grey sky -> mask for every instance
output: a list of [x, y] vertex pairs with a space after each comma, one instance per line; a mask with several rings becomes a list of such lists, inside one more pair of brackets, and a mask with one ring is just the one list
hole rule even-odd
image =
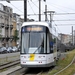
[[[68, 21], [55, 21], [53, 22], [53, 26], [55, 26], [57, 30], [57, 32], [62, 33], [69, 34], [73, 31], [71, 30], [73, 25], [75, 31], [75, 25], [74, 27], [75, 21], [72, 20], [75, 20], [75, 14], [67, 14], [70, 13], [75, 13], [75, 0], [46, 0], [47, 8], [48, 6], [47, 10], [50, 11], [55, 11], [56, 16], [55, 14], [53, 17], [53, 19], [56, 20], [70, 20]], [[0, 3], [4, 4], [2, 5], [11, 6], [9, 7], [13, 8], [13, 12], [21, 15], [22, 18], [24, 10], [24, 5], [23, 1], [11, 1], [11, 3], [8, 3], [4, 1], [0, 1]], [[39, 11], [38, 0], [27, 0], [28, 2], [27, 1], [28, 6], [27, 13], [30, 14], [38, 14]], [[45, 2], [42, 0], [41, 1], [41, 12], [42, 14], [45, 10]], [[38, 16], [35, 16], [31, 15], [27, 17], [30, 18], [38, 20]], [[68, 13], [64, 15], [57, 15], [57, 13]], [[44, 18], [44, 16], [42, 16], [42, 21]], [[49, 15], [48, 18], [49, 20]], [[68, 24], [70, 25], [67, 25]]]

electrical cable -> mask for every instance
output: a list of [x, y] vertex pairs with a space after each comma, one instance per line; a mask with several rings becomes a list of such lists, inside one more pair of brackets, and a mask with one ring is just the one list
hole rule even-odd
[[39, 8], [32, 0], [31, 2], [38, 8]]
[[[54, 15], [66, 15], [70, 13], [63, 14], [65, 13], [61, 14], [63, 13], [59, 14], [57, 14], [56, 11]], [[60, 9], [60, 7], [53, 5], [52, 4], [51, 2], [51, 5], [55, 7], [57, 7], [61, 10], [63, 9]], [[51, 7], [50, 4], [47, 3], [50, 7]], [[75, 14], [75, 13], [71, 13], [71, 14]], [[63, 16], [62, 16], [62, 17], [66, 18]], [[66, 12], [65, 10], [64, 12]], [[50, 9], [50, 8], [49, 7], [49, 9]]]
[[75, 25], [75, 24], [57, 24], [57, 26], [64, 26], [71, 25]]
[[16, 7], [11, 3], [9, 3], [19, 11], [23, 13], [21, 10]]
[[51, 21], [75, 21], [75, 19], [64, 19], [60, 20], [62, 19], [58, 20], [55, 19]]
[[[50, 8], [52, 6], [55, 8], [56, 7], [58, 9], [64, 12], [66, 12], [67, 13], [67, 11], [65, 11], [58, 6], [50, 4], [47, 3], [47, 5], [49, 5], [50, 6], [49, 9], [52, 9]], [[51, 6], [50, 6], [51, 5]], [[53, 9], [52, 10], [53, 10]]]
[[56, 25], [54, 21], [53, 20], [54, 24], [59, 31], [61, 33], [62, 33], [60, 29], [59, 30], [57, 23]]
[[36, 14], [33, 9], [30, 3], [29, 2], [28, 0], [29, 5], [31, 8], [34, 14]]
[[30, 3], [29, 2], [28, 0], [28, 2], [29, 4], [34, 14], [36, 15], [36, 14], [33, 9]]
[[[55, 11], [54, 15], [60, 15], [58, 16], [63, 15], [75, 15], [75, 13], [56, 13]], [[38, 15], [40, 14], [29, 14], [27, 15], [34, 15], [32, 16]], [[45, 15], [43, 14], [41, 14], [41, 15]], [[49, 15], [51, 14], [46, 14]], [[23, 15], [22, 13], [21, 15]]]
[[75, 11], [75, 9], [66, 7], [64, 6], [62, 6], [58, 4], [58, 5], [54, 3], [53, 3], [50, 1], [49, 3], [56, 5], [60, 7], [66, 8], [71, 10]]
[[[32, 0], [31, 2], [39, 9], [39, 8]], [[44, 13], [44, 11], [42, 9], [41, 11]]]

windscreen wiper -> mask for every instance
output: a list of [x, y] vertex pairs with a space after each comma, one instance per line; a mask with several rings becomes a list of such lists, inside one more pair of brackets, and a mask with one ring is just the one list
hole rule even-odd
[[32, 53], [35, 54], [36, 52], [42, 45], [41, 45]]
[[43, 43], [43, 39], [41, 45], [39, 45], [39, 47], [32, 53], [35, 54], [37, 50], [41, 47], [42, 47]]

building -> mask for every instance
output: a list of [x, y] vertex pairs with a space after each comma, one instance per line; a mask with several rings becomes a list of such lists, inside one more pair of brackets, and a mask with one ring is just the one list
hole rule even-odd
[[19, 17], [21, 16], [15, 13], [13, 13], [13, 33], [12, 31], [13, 36], [15, 36], [15, 32], [16, 30], [18, 35], [16, 36], [19, 38], [14, 41], [13, 42], [13, 46], [18, 46], [20, 41], [20, 31], [22, 24], [24, 21], [25, 20]]
[[[20, 18], [20, 15], [16, 13], [13, 13], [13, 9], [7, 6], [4, 6], [4, 5], [0, 3], [0, 46], [6, 46], [4, 47], [13, 46], [18, 46], [20, 41], [20, 39], [19, 39], [21, 35], [20, 34], [20, 30], [21, 26], [24, 21], [24, 19]], [[34, 19], [27, 19], [28, 23], [30, 21], [34, 21]], [[14, 34], [17, 32], [17, 35]], [[18, 39], [15, 39], [16, 36]]]
[[0, 42], [0, 46], [11, 46], [12, 32], [13, 27], [12, 22], [12, 11], [13, 13], [12, 8], [11, 8], [7, 6], [2, 5], [4, 4], [0, 4], [0, 39], [1, 37]]
[[65, 45], [71, 44], [72, 42], [72, 35], [59, 33], [58, 36], [58, 37], [62, 44], [63, 43]]

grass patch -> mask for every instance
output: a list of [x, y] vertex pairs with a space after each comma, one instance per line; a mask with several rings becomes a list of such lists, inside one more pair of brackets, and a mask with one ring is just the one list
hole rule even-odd
[[19, 55], [15, 56], [7, 57], [7, 56], [3, 58], [0, 58], [0, 65], [8, 63], [14, 61], [16, 58], [16, 60], [20, 58], [20, 56]]
[[[53, 75], [61, 70], [70, 64], [73, 59], [73, 58], [75, 55], [75, 49], [73, 50], [68, 52], [65, 58], [64, 59], [60, 59], [57, 63], [56, 67], [51, 71], [50, 70], [48, 74], [41, 74], [44, 75]], [[75, 61], [72, 65], [65, 70], [58, 74], [56, 75], [73, 75], [75, 72]]]
[[75, 64], [73, 64], [65, 70], [58, 74], [59, 75], [74, 75], [75, 73]]

